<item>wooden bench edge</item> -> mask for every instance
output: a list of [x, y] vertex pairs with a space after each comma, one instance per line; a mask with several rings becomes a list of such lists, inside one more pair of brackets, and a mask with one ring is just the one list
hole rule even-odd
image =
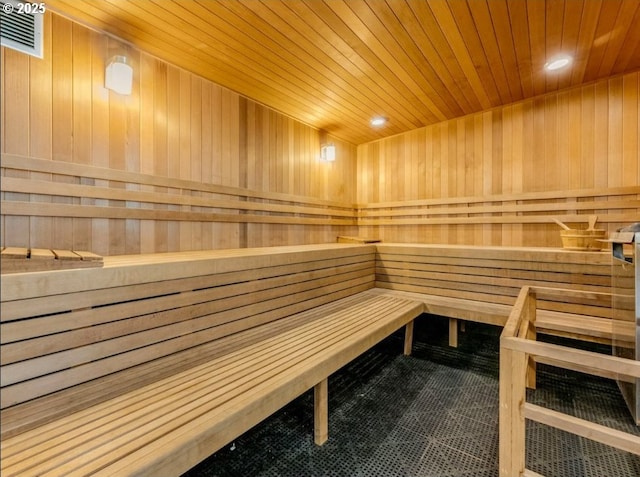
[[[449, 318], [449, 344], [453, 347], [457, 346], [458, 321], [469, 321], [499, 326], [504, 326], [511, 310], [511, 306], [502, 304], [495, 304], [464, 299], [431, 295], [415, 292], [402, 291], [376, 287], [375, 293], [393, 295], [418, 300], [424, 303], [424, 312], [430, 314]], [[611, 344], [614, 335], [612, 319], [600, 317], [545, 310], [538, 310], [537, 332], [543, 334], [604, 344]], [[621, 332], [615, 338], [624, 343], [632, 343], [634, 338], [632, 333]], [[558, 322], [563, 318], [567, 319], [565, 323]]]

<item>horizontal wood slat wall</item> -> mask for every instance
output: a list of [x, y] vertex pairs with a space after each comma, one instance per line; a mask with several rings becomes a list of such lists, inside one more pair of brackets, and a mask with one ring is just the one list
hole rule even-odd
[[610, 255], [606, 253], [567, 251], [544, 248], [480, 247], [464, 247], [452, 245], [383, 244], [377, 244], [376, 267], [376, 286], [380, 288], [477, 301], [493, 304], [513, 305], [522, 286], [540, 286], [578, 290], [591, 292], [578, 302], [567, 297], [562, 301], [538, 297], [541, 309], [608, 318], [612, 317], [610, 295], [611, 284], [610, 271]]
[[639, 73], [636, 72], [460, 118], [358, 146], [358, 192], [360, 235], [378, 237], [387, 242], [412, 242], [528, 246], [561, 246], [558, 226], [551, 222], [552, 217], [557, 217], [575, 227], [586, 228], [588, 214], [598, 214], [600, 227], [612, 231], [631, 222], [640, 221]]
[[[626, 187], [546, 193], [534, 193], [462, 198], [370, 204], [359, 208], [359, 224], [363, 225], [476, 224], [542, 224], [551, 222], [553, 217], [559, 218], [566, 223], [584, 224], [588, 217], [584, 214], [607, 214], [599, 216], [599, 223], [616, 223], [630, 221], [638, 217], [637, 212], [640, 207], [640, 186]], [[602, 197], [609, 200], [602, 201]]]
[[[241, 222], [330, 225], [355, 225], [355, 215], [352, 206], [310, 198], [291, 196], [279, 193], [263, 193], [246, 189], [219, 186], [184, 180], [173, 180], [140, 174], [17, 156], [2, 155], [2, 166], [8, 171], [47, 172], [62, 176], [70, 176], [72, 181], [63, 183], [7, 177], [3, 179], [3, 191], [22, 194], [35, 194], [48, 197], [64, 197], [80, 200], [78, 204], [54, 204], [41, 201], [2, 201], [3, 214], [11, 215], [55, 216], [94, 218], [115, 218], [165, 220], [199, 220], [206, 222]], [[104, 206], [93, 206], [98, 200], [115, 200], [127, 202], [124, 207]], [[146, 186], [170, 186], [165, 192], [147, 192], [140, 190]], [[139, 207], [161, 204], [175, 206], [174, 210], [144, 209]], [[99, 187], [95, 185], [80, 185], [95, 180], [111, 181], [110, 187]], [[127, 188], [117, 187], [124, 182]], [[269, 215], [257, 215], [264, 211]]]
[[[113, 255], [336, 241], [336, 235], [357, 235], [354, 215], [356, 147], [276, 112], [223, 87], [153, 57], [107, 35], [48, 12], [45, 16], [44, 59], [36, 59], [9, 49], [1, 48], [2, 140], [2, 216], [0, 242], [4, 246], [90, 250], [103, 256]], [[134, 69], [133, 95], [122, 96], [103, 88], [106, 62], [115, 54], [126, 55]], [[332, 141], [337, 147], [338, 160], [333, 163], [319, 161], [320, 141]]]
[[164, 254], [106, 257], [104, 267], [99, 269], [72, 270], [6, 275], [1, 282], [0, 331], [2, 374], [0, 400], [4, 435], [43, 417], [63, 414], [78, 406], [105, 399], [210, 359], [221, 352], [241, 332], [372, 288], [375, 278], [375, 247], [334, 243], [330, 244], [187, 252]]

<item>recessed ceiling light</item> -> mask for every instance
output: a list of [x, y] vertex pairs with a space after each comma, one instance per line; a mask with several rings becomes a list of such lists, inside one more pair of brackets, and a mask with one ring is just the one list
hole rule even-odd
[[553, 58], [544, 65], [545, 70], [550, 71], [555, 71], [563, 68], [567, 66], [571, 63], [572, 59], [569, 55], [561, 55]]
[[383, 117], [373, 117], [370, 122], [371, 126], [376, 127], [380, 127], [387, 123], [387, 118]]

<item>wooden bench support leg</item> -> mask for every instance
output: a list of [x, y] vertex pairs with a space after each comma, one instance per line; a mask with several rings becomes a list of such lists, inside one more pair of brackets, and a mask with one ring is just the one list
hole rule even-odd
[[413, 338], [414, 326], [414, 321], [410, 321], [405, 327], [404, 353], [405, 356], [410, 356], [412, 351]]
[[328, 379], [324, 379], [314, 387], [314, 440], [317, 446], [323, 445], [328, 439]]
[[458, 320], [454, 318], [450, 318], [449, 321], [449, 346], [453, 347], [457, 347], [458, 345]]

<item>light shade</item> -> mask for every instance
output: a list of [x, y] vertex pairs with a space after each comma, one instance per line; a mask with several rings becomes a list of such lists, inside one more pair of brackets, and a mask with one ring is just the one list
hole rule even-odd
[[105, 87], [112, 90], [117, 93], [124, 95], [130, 95], [132, 91], [133, 73], [133, 69], [127, 62], [127, 58], [123, 56], [114, 56], [109, 62], [106, 68], [105, 75]]
[[370, 122], [371, 126], [376, 127], [380, 127], [386, 124], [387, 120], [387, 118], [380, 116], [371, 119]]
[[567, 66], [571, 63], [572, 59], [569, 55], [561, 55], [556, 57], [555, 57], [548, 61], [544, 66], [545, 70], [550, 71], [555, 71], [563, 68]]
[[336, 157], [336, 148], [334, 144], [326, 144], [322, 146], [321, 147], [321, 158], [326, 161], [331, 162], [335, 161]]

